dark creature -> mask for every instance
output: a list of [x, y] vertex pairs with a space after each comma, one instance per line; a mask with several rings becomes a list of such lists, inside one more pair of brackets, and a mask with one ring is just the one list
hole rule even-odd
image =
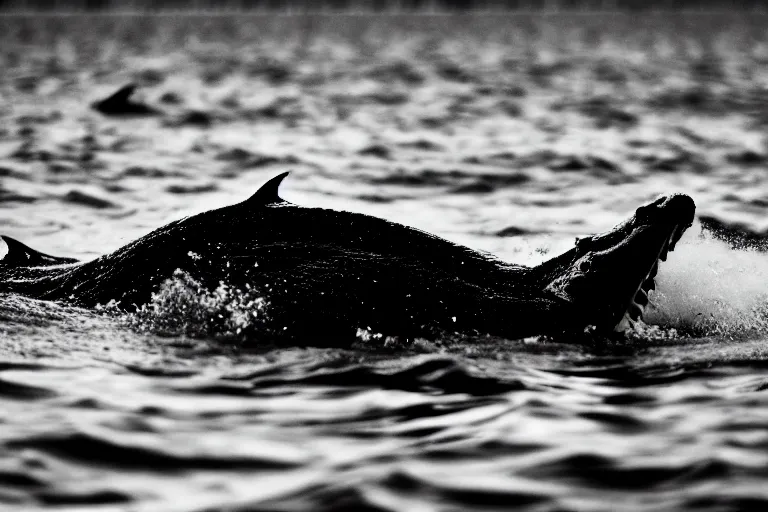
[[271, 179], [246, 201], [172, 222], [110, 254], [85, 262], [44, 255], [8, 237], [0, 237], [0, 286], [0, 291], [89, 307], [113, 301], [126, 312], [150, 302], [152, 294], [179, 269], [212, 290], [221, 283], [256, 290], [268, 301], [269, 333], [312, 344], [338, 344], [356, 334], [358, 328], [400, 337], [433, 336], [438, 332], [483, 333], [510, 338], [582, 331], [590, 325], [600, 332], [619, 331], [642, 316], [659, 266], [692, 222], [696, 206], [690, 197], [678, 194], [660, 198], [638, 208], [633, 216], [606, 233], [578, 239], [574, 248], [535, 267], [510, 264], [413, 228], [362, 214], [293, 205], [278, 197], [278, 186], [288, 172]]

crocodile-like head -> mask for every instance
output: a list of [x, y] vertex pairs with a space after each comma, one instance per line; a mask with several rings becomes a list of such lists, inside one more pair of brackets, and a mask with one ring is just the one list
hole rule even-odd
[[580, 326], [595, 326], [600, 332], [622, 331], [634, 321], [642, 317], [649, 300], [648, 293], [655, 288], [655, 278], [660, 262], [666, 261], [669, 251], [673, 250], [683, 233], [692, 223], [695, 211], [694, 201], [688, 195], [676, 194], [659, 198], [638, 208], [633, 216], [607, 232], [577, 240], [575, 247], [562, 255], [541, 265], [541, 282], [547, 292], [553, 293], [574, 306], [574, 317]]

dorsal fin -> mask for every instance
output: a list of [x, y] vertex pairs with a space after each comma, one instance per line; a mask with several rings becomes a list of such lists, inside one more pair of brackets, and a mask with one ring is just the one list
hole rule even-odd
[[127, 102], [134, 93], [137, 87], [135, 83], [129, 83], [118, 90], [110, 96], [102, 101], [107, 102], [121, 102], [119, 103]]
[[285, 202], [278, 194], [278, 190], [281, 183], [286, 176], [288, 176], [289, 172], [284, 172], [272, 178], [263, 185], [248, 199], [243, 203], [252, 206], [266, 205]]
[[78, 260], [71, 258], [51, 256], [32, 249], [24, 244], [10, 237], [4, 235], [0, 237], [0, 265], [13, 267], [22, 266], [30, 267], [41, 266], [48, 266], [73, 263], [77, 263]]

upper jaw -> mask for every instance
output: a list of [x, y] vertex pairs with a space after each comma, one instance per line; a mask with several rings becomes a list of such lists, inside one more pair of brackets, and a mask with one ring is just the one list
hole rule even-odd
[[[636, 321], [642, 318], [649, 303], [649, 295], [656, 287], [655, 279], [661, 262], [665, 262], [670, 251], [673, 251], [686, 229], [692, 225], [695, 212], [695, 202], [688, 196], [680, 193], [661, 197], [650, 203], [639, 207], [631, 220], [620, 227], [627, 230], [625, 242], [632, 244], [632, 238], [642, 244], [644, 239], [648, 247], [656, 247], [646, 260], [644, 267], [640, 270], [625, 297], [625, 302], [617, 305], [618, 310], [606, 327], [615, 331], [623, 332]], [[634, 247], [632, 252], [639, 249]]]
[[654, 201], [637, 208], [632, 220], [635, 227], [646, 226], [660, 226], [664, 225], [669, 226], [683, 226], [682, 230], [675, 235], [677, 241], [688, 226], [689, 228], [693, 221], [695, 213], [695, 204], [691, 197], [684, 194], [672, 194], [672, 195], [660, 197]]

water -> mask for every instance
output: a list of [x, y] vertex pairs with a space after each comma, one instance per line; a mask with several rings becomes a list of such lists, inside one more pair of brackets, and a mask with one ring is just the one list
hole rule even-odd
[[[175, 218], [242, 200], [279, 171], [292, 170], [281, 191], [290, 202], [363, 212], [402, 222], [517, 262], [534, 264], [572, 245], [574, 237], [606, 229], [658, 193], [686, 192], [696, 199], [699, 213], [761, 234], [765, 226], [765, 149], [760, 110], [747, 109], [749, 93], [762, 86], [764, 32], [743, 35], [747, 20], [709, 19], [710, 36], [722, 70], [704, 78], [695, 46], [703, 44], [693, 24], [654, 26], [653, 44], [625, 28], [649, 19], [616, 19], [600, 40], [590, 39], [590, 19], [566, 30], [555, 21], [445, 20], [429, 29], [408, 20], [362, 21], [353, 26], [240, 20], [220, 20], [168, 26], [166, 21], [4, 20], [3, 59], [0, 147], [0, 230], [46, 253], [87, 258], [109, 251]], [[661, 267], [647, 320], [625, 339], [514, 340], [448, 337], [405, 344], [362, 332], [351, 350], [268, 346], [234, 332], [210, 332], [175, 306], [210, 303], [181, 286], [167, 291], [150, 315], [123, 317], [11, 296], [0, 296], [0, 509], [101, 511], [464, 510], [741, 510], [768, 505], [768, 370], [766, 294], [768, 255], [716, 239], [696, 222]], [[138, 94], [166, 112], [157, 119], [111, 119], [90, 111], [87, 105], [131, 79], [143, 85]], [[704, 87], [703, 103], [668, 104]], [[241, 305], [229, 295], [226, 312]], [[518, 23], [511, 40], [505, 23]], [[745, 77], [736, 64], [756, 71]]]

